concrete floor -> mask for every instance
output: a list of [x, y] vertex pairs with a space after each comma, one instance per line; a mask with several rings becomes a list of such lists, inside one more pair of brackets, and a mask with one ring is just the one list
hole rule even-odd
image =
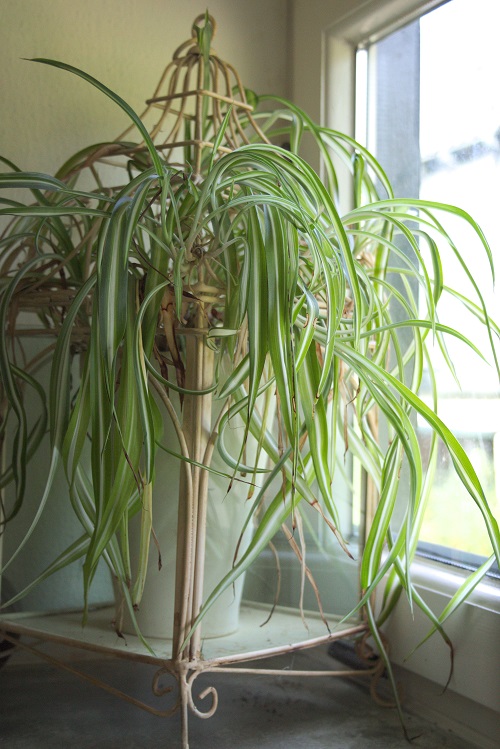
[[[213, 675], [203, 683], [200, 676], [197, 695], [207, 684], [216, 686], [219, 696], [219, 708], [210, 720], [201, 720], [194, 715], [190, 720], [190, 749], [403, 749], [408, 746], [395, 710], [381, 708], [372, 701], [365, 687], [343, 679], [291, 677], [284, 670], [283, 676], [227, 674]], [[0, 671], [0, 748], [6, 749], [177, 749], [180, 745], [180, 723], [178, 715], [167, 719], [158, 718], [47, 663], [30, 660], [16, 651]], [[80, 656], [80, 660], [73, 665], [150, 704], [154, 704], [155, 698], [151, 696], [151, 682], [155, 667], [128, 661]], [[407, 715], [407, 729], [413, 746], [422, 749], [471, 749], [474, 745], [417, 718]], [[288, 668], [306, 667], [313, 661], [324, 669], [336, 665], [324, 648], [316, 652], [289, 656]], [[173, 697], [165, 696], [160, 705], [163, 710], [173, 702]]]

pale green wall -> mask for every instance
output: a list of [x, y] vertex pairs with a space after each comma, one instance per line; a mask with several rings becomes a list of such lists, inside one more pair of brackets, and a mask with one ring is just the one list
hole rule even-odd
[[68, 156], [83, 145], [115, 137], [124, 127], [124, 115], [100, 93], [65, 72], [22, 60], [36, 56], [59, 59], [85, 70], [116, 91], [136, 109], [141, 111], [144, 99], [152, 93], [161, 73], [178, 45], [190, 37], [193, 19], [208, 7], [218, 26], [213, 46], [219, 56], [235, 65], [247, 86], [263, 92], [287, 93], [287, 0], [178, 0], [87, 0], [80, 2], [69, 0], [0, 0], [0, 67], [2, 83], [0, 134], [0, 154], [8, 156], [24, 169], [53, 170]]

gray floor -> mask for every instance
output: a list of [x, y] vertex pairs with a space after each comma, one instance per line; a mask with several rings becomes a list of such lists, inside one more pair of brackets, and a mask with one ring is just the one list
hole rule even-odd
[[[224, 674], [215, 675], [203, 683], [200, 676], [198, 692], [208, 685], [216, 686], [219, 697], [219, 708], [210, 720], [201, 720], [194, 715], [190, 720], [190, 749], [392, 749], [408, 747], [395, 711], [377, 706], [370, 698], [365, 688], [343, 679], [310, 679], [286, 676], [286, 669], [283, 676]], [[167, 719], [158, 718], [51, 665], [40, 661], [30, 662], [16, 652], [0, 671], [0, 748], [5, 749], [175, 749], [180, 746], [180, 726], [178, 716]], [[98, 659], [82, 659], [75, 666], [152, 705], [151, 684], [154, 667], [129, 661]], [[414, 746], [423, 749], [470, 749], [473, 745], [408, 714], [406, 726]], [[328, 667], [335, 662], [322, 649], [318, 654], [293, 656], [286, 665], [290, 668], [300, 667], [302, 658], [312, 658]], [[163, 698], [160, 706], [164, 709], [175, 699], [171, 695]]]

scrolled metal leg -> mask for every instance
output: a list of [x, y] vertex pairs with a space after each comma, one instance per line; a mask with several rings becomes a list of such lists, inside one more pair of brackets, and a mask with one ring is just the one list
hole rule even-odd
[[[160, 679], [166, 674], [177, 679], [177, 674], [167, 667], [162, 667], [154, 674], [152, 684], [152, 692], [157, 697], [162, 697], [173, 692], [173, 686], [160, 686]], [[172, 708], [167, 712], [163, 713], [165, 717], [169, 717], [176, 713], [179, 709], [181, 700], [179, 695], [176, 701]]]
[[218, 702], [219, 700], [217, 690], [212, 686], [207, 687], [198, 695], [199, 699], [204, 700], [210, 695], [212, 699], [212, 703], [209, 709], [205, 711], [200, 710], [196, 705], [194, 701], [192, 691], [195, 680], [200, 674], [200, 671], [193, 671], [188, 678], [187, 683], [189, 690], [188, 692], [189, 706], [192, 712], [198, 717], [202, 719], [207, 719], [212, 717], [215, 713], [218, 707]]

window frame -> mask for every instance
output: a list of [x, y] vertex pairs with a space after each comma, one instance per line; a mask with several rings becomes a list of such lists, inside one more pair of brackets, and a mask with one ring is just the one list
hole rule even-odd
[[[390, 179], [394, 175], [393, 187], [397, 196], [425, 197], [427, 179], [423, 165], [419, 170], [420, 150], [418, 121], [422, 88], [419, 73], [419, 49], [421, 42], [420, 20], [427, 19], [432, 23], [431, 17], [452, 18], [454, 13], [453, 6], [457, 2], [457, 12], [464, 13], [470, 0], [451, 0], [450, 12], [443, 16], [441, 12], [449, 2], [413, 19], [406, 19], [402, 27], [393, 28], [380, 39], [372, 39], [358, 46], [355, 53], [356, 76], [355, 101], [355, 137], [376, 155]], [[442, 380], [438, 390], [440, 394], [440, 416], [465, 445], [470, 440], [471, 450], [491, 451], [490, 460], [495, 462], [493, 442], [498, 430], [498, 419], [482, 428], [477, 414], [469, 424], [460, 405], [465, 404], [476, 413], [485, 398], [494, 398], [499, 405], [498, 385], [489, 381], [484, 391], [467, 382], [459, 392], [452, 381], [450, 390], [442, 386]], [[482, 557], [470, 550], [470, 527], [462, 522], [463, 534], [467, 533], [467, 540], [457, 538], [455, 543], [441, 541], [439, 525], [431, 527], [428, 520], [422, 528], [423, 541], [419, 543], [416, 555], [442, 561], [446, 564], [472, 571], [481, 565], [489, 554], [485, 530]], [[421, 416], [415, 419], [419, 441], [424, 440], [429, 433], [428, 424]], [[452, 470], [440, 473], [438, 466], [435, 482], [437, 486], [448, 476], [451, 480]], [[494, 251], [496, 237], [495, 228], [489, 227], [492, 233], [486, 234]], [[490, 577], [500, 577], [498, 565], [494, 565], [486, 574]], [[461, 500], [459, 505], [467, 517], [471, 503]], [[481, 474], [487, 484], [489, 476], [494, 476], [493, 463], [486, 473]], [[434, 196], [435, 200], [455, 201], [442, 193]], [[435, 499], [429, 501], [429, 518], [436, 509]], [[394, 97], [398, 97], [397, 116], [393, 112]], [[420, 59], [425, 63], [425, 48], [421, 46]], [[393, 68], [393, 54], [399, 61], [397, 69]], [[462, 412], [459, 421], [454, 415], [453, 410]], [[451, 167], [443, 156], [443, 169]], [[433, 488], [432, 493], [434, 497], [438, 496], [440, 490]], [[467, 204], [462, 205], [458, 196], [456, 204], [467, 209]], [[471, 193], [468, 186], [465, 190], [467, 200]], [[403, 158], [397, 152], [401, 142]], [[360, 59], [362, 76], [357, 74]], [[425, 391], [422, 396], [426, 400], [431, 397]], [[443, 47], [447, 48], [447, 40], [443, 39]], [[424, 131], [420, 122], [420, 138]], [[483, 0], [489, 7], [491, 0]], [[454, 153], [450, 142], [449, 153]], [[414, 123], [415, 127], [408, 127], [409, 122]], [[492, 158], [499, 162], [496, 153]], [[458, 182], [463, 180], [458, 172]], [[469, 208], [475, 218], [474, 208]], [[455, 404], [450, 413], [450, 403]], [[480, 517], [479, 512], [472, 519]], [[400, 92], [404, 85], [404, 95]]]
[[[435, 636], [407, 662], [403, 643], [410, 628], [415, 646], [427, 633], [429, 626], [417, 613], [409, 628], [407, 604], [401, 600], [387, 628], [393, 661], [405, 669], [405, 679], [410, 678], [410, 701], [419, 712], [472, 736], [484, 746], [494, 745], [494, 726], [497, 720], [498, 668], [500, 649], [498, 630], [500, 611], [500, 581], [486, 578], [476, 589], [465, 606], [455, 613], [450, 621], [460, 658], [447, 693], [435, 701], [441, 689], [424, 694], [418, 687], [412, 690], [411, 679], [444, 685], [448, 673], [443, 675], [442, 666], [447, 657], [447, 647]], [[293, 0], [292, 28], [293, 48], [291, 92], [294, 100], [327, 126], [354, 135], [355, 123], [355, 57], [358, 46], [377, 40], [418, 17], [444, 4], [443, 0], [358, 0], [356, 7], [339, 17], [343, 7], [353, 7], [341, 2], [333, 4], [327, 0]], [[439, 562], [420, 558], [415, 560], [412, 569], [414, 583], [421, 590], [430, 592], [438, 611], [444, 608], [466, 573]], [[481, 654], [488, 653], [488, 657], [480, 659], [480, 679], [477, 673], [479, 636]], [[310, 83], [315, 80], [320, 83], [316, 89]], [[341, 210], [348, 210], [350, 205], [341, 205]], [[471, 633], [471, 614], [475, 625]]]
[[[354, 10], [340, 21], [326, 26], [322, 30], [322, 73], [321, 122], [326, 126], [346, 133], [354, 137], [356, 128], [356, 53], [359, 48], [367, 47], [402, 27], [452, 0], [370, 0]], [[342, 190], [342, 184], [339, 191], [341, 195], [350, 195], [350, 189]], [[341, 205], [341, 212], [350, 210], [352, 205]], [[444, 560], [441, 565], [454, 567], [452, 559], [449, 564]]]

